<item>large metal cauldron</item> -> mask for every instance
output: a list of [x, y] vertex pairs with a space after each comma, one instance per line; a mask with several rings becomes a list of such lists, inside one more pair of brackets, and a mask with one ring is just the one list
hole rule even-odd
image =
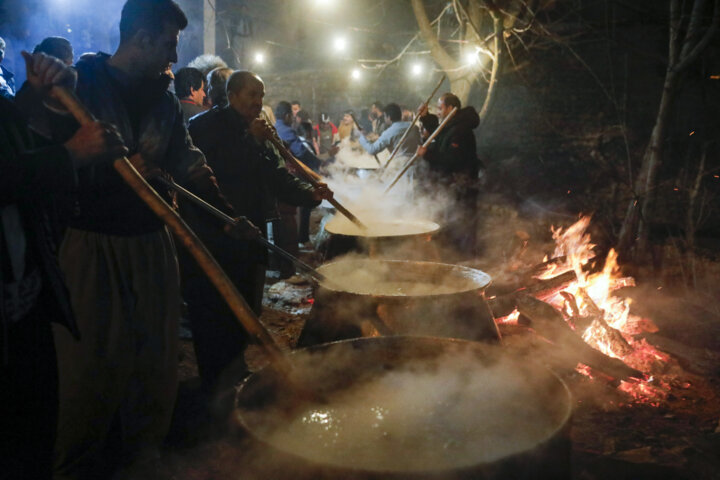
[[299, 347], [375, 334], [374, 330], [381, 334], [418, 335], [461, 338], [470, 340], [499, 341], [499, 333], [484, 298], [484, 291], [491, 281], [487, 274], [479, 270], [458, 265], [400, 260], [384, 260], [360, 258], [340, 260], [322, 265], [317, 270], [329, 279], [315, 288], [313, 309], [299, 340]]
[[292, 382], [316, 393], [322, 402], [306, 401], [284, 380], [267, 368], [248, 377], [238, 391], [234, 417], [250, 438], [240, 448], [239, 455], [252, 456], [257, 478], [288, 479], [569, 479], [569, 442], [567, 434], [572, 402], [568, 389], [559, 378], [532, 359], [512, 358], [499, 346], [459, 340], [424, 337], [378, 337], [331, 343], [293, 352], [288, 359], [296, 366], [291, 375]]
[[440, 224], [427, 220], [408, 220], [404, 219], [368, 222], [368, 230], [362, 230], [344, 217], [335, 215], [325, 223], [324, 228], [331, 236], [325, 254], [325, 258], [330, 259], [352, 251], [364, 253], [374, 257], [389, 256], [393, 258], [436, 259], [438, 255], [434, 248], [430, 243], [431, 239], [440, 229]]

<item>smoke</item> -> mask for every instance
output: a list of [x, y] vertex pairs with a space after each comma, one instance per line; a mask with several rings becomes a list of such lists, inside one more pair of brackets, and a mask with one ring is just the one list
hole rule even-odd
[[[336, 198], [355, 214], [371, 231], [370, 236], [386, 236], [372, 234], [373, 225], [396, 222], [394, 228], [403, 234], [400, 222], [426, 221], [435, 222], [442, 220], [445, 213], [453, 209], [453, 202], [451, 194], [441, 189], [431, 190], [419, 188], [415, 176], [418, 166], [413, 166], [393, 188], [386, 193], [387, 187], [408, 159], [398, 155], [390, 164], [386, 171], [382, 172], [374, 158], [351, 144], [346, 138], [341, 145], [335, 162], [327, 167], [327, 183], [336, 194]], [[387, 150], [377, 156], [384, 167], [389, 156]], [[344, 217], [338, 216], [337, 221], [341, 222], [338, 228], [344, 228], [348, 223]]]

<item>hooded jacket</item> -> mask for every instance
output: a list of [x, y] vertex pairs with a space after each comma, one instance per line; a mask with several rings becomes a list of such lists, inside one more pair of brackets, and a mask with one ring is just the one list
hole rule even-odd
[[471, 105], [460, 109], [430, 144], [424, 157], [428, 163], [431, 171], [445, 175], [450, 174], [463, 174], [477, 179], [479, 168], [479, 162], [476, 152], [476, 141], [472, 130], [479, 126], [479, 117], [477, 112]]

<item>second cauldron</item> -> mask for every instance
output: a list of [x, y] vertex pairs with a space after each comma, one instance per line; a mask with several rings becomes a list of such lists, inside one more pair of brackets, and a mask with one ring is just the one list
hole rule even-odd
[[499, 334], [484, 298], [484, 291], [492, 279], [480, 270], [462, 266], [431, 262], [358, 258], [346, 258], [322, 265], [318, 270], [328, 279], [315, 289], [313, 310], [299, 340], [300, 347], [331, 341], [380, 334], [425, 335], [487, 341], [499, 341]]

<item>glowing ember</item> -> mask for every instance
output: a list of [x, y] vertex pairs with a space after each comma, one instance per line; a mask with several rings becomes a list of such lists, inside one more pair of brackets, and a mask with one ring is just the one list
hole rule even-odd
[[[631, 300], [612, 296], [612, 292], [620, 288], [636, 285], [632, 277], [623, 277], [617, 262], [617, 255], [614, 250], [610, 250], [601, 273], [588, 274], [582, 269], [594, 256], [590, 235], [586, 233], [591, 218], [586, 216], [565, 230], [552, 228], [556, 247], [553, 257], [566, 257], [565, 262], [551, 265], [536, 278], [550, 278], [573, 269], [578, 279], [562, 292], [542, 299], [562, 312], [571, 327], [579, 332], [589, 345], [607, 355], [621, 360], [628, 365], [646, 374], [646, 380], [637, 383], [621, 382], [619, 389], [629, 395], [637, 402], [654, 405], [666, 397], [669, 386], [665, 383], [653, 379], [652, 375], [661, 372], [671, 357], [659, 351], [642, 339], [634, 339], [636, 335], [646, 332], [657, 332], [657, 328], [650, 319], [639, 317], [630, 313]], [[590, 369], [582, 364], [576, 371], [592, 377]]]

